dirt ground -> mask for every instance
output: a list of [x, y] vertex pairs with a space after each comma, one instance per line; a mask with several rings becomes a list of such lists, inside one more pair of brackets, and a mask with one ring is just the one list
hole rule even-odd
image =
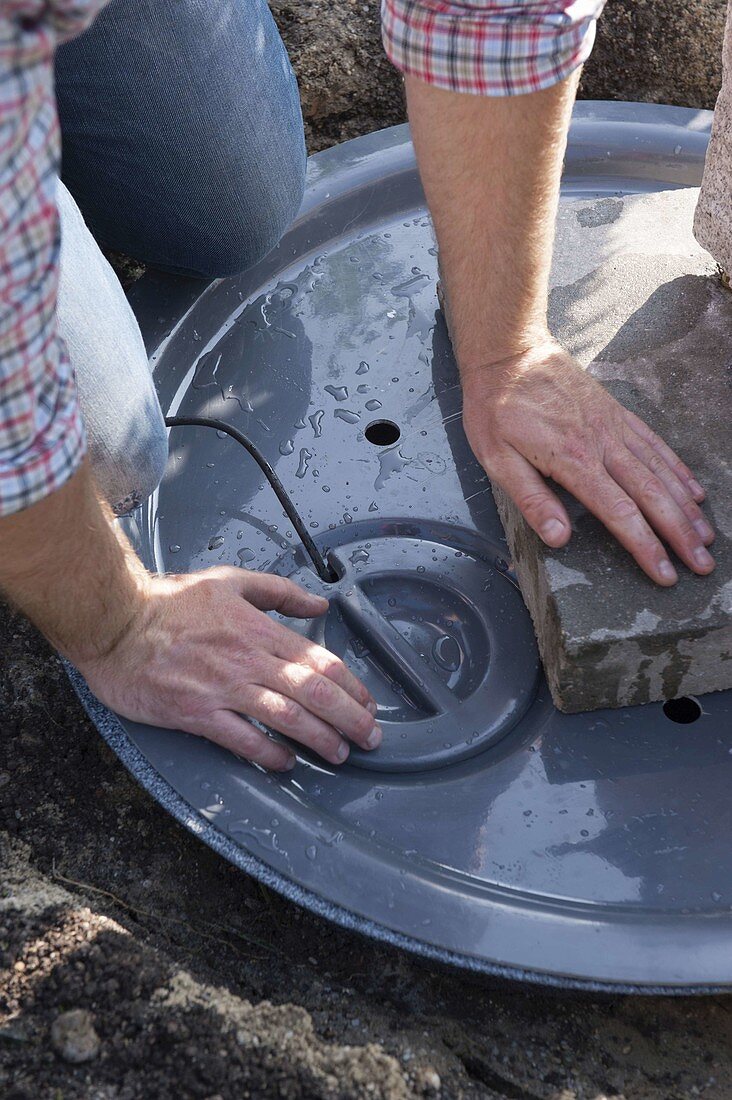
[[[471, 979], [436, 969], [332, 927], [267, 891], [224, 862], [176, 824], [133, 782], [87, 721], [54, 656], [26, 623], [0, 606], [0, 1095], [6, 1100], [220, 1100], [260, 1097], [306, 1098], [497, 1097], [513, 1100], [680, 1100], [695, 1096], [726, 1100], [732, 1095], [732, 1002], [722, 998], [664, 1000], [558, 995]], [[275, 0], [273, 7], [300, 77], [310, 150], [404, 119], [399, 81], [381, 55], [375, 0]], [[583, 86], [587, 95], [655, 99], [711, 107], [716, 96], [724, 2], [612, 0]]]
[[[380, 44], [378, 0], [269, 0], [289, 50], [299, 81], [309, 148], [311, 152], [371, 130], [405, 121], [400, 77], [386, 59]], [[594, 99], [616, 99], [670, 103], [685, 106], [713, 109], [721, 81], [721, 45], [728, 0], [608, 0], [598, 31], [594, 50], [583, 74], [579, 97]]]

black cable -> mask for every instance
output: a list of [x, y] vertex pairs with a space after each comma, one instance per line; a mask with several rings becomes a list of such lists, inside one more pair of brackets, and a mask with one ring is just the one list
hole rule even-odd
[[253, 443], [240, 431], [226, 422], [214, 418], [202, 417], [167, 417], [165, 421], [167, 427], [196, 426], [212, 428], [225, 433], [241, 445], [257, 463], [264, 474], [298, 535], [320, 578], [330, 584], [339, 578], [324, 560], [275, 471]]

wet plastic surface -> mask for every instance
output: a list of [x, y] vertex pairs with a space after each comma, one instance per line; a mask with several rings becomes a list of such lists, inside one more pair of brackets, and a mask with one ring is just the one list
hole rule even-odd
[[[149, 567], [177, 572], [223, 563], [278, 571], [331, 598], [328, 617], [300, 627], [343, 657], [377, 697], [386, 739], [375, 754], [354, 753], [339, 771], [306, 755], [285, 779], [265, 774], [199, 738], [118, 720], [87, 700], [103, 733], [142, 782], [177, 816], [233, 861], [330, 918], [423, 953], [476, 969], [562, 984], [687, 991], [732, 984], [732, 812], [732, 693], [719, 693], [679, 707], [662, 705], [568, 716], [554, 710], [541, 674], [529, 617], [505, 567], [505, 542], [486, 477], [472, 458], [460, 425], [461, 397], [446, 331], [435, 297], [436, 257], [405, 127], [356, 140], [311, 159], [309, 188], [301, 216], [276, 251], [247, 275], [202, 288], [192, 282], [152, 277], [137, 288], [134, 304], [146, 335], [165, 413], [221, 417], [250, 435], [274, 467], [341, 579], [328, 586], [317, 577], [254, 462], [232, 441], [206, 429], [173, 429], [169, 472], [149, 508], [127, 524], [134, 543]], [[711, 114], [628, 104], [581, 104], [576, 111], [566, 169], [565, 194], [595, 196], [699, 184]]]

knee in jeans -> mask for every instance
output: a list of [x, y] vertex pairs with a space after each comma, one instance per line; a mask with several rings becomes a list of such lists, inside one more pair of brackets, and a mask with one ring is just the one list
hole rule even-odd
[[305, 159], [292, 157], [287, 174], [268, 184], [265, 179], [258, 187], [248, 180], [246, 194], [219, 195], [218, 202], [220, 212], [214, 225], [209, 224], [192, 246], [194, 258], [195, 273], [204, 278], [219, 278], [237, 275], [254, 265], [276, 246], [298, 213], [303, 197], [305, 182]]
[[168, 458], [167, 432], [163, 431], [139, 441], [139, 446], [132, 446], [127, 454], [115, 463], [114, 468], [107, 471], [107, 476], [98, 477], [103, 492], [115, 515], [120, 516], [126, 515], [143, 503], [158, 487], [164, 475]]

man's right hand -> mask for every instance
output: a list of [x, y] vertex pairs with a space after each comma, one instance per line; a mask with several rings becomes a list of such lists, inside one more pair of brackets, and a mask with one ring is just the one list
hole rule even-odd
[[327, 600], [306, 592], [286, 578], [229, 567], [221, 567], [189, 575], [149, 577], [139, 609], [108, 653], [76, 663], [95, 695], [114, 710], [133, 720], [198, 734], [267, 769], [287, 770], [296, 764], [292, 748], [269, 738], [242, 715], [281, 732], [337, 766], [347, 760], [350, 740], [364, 749], [375, 749], [381, 741], [381, 729], [375, 722], [376, 704], [366, 689], [336, 656], [267, 616], [266, 610], [306, 619], [326, 612]]

